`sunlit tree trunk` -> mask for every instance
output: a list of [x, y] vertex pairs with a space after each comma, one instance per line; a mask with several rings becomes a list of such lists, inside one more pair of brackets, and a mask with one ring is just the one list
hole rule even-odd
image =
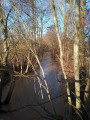
[[52, 10], [54, 22], [57, 34], [58, 42], [59, 42], [60, 54], [60, 59], [62, 72], [64, 76], [64, 78], [66, 81], [67, 89], [67, 93], [69, 106], [69, 111], [70, 115], [69, 113], [70, 120], [72, 119], [72, 113], [71, 106], [72, 104], [71, 99], [69, 86], [66, 75], [64, 68], [63, 57], [63, 52], [62, 48], [61, 41], [59, 33], [58, 25], [56, 13], [55, 9], [54, 0], [51, 0]]
[[23, 67], [22, 62], [21, 60], [21, 66], [20, 64], [21, 68], [20, 66], [21, 70], [21, 75], [22, 73], [22, 65]]
[[79, 71], [79, 36], [80, 22], [80, 0], [75, 0], [75, 33], [74, 48], [74, 70], [75, 84], [75, 91], [76, 99], [76, 103], [77, 115], [78, 113], [78, 109], [82, 108], [81, 107], [80, 92], [80, 86]]
[[30, 52], [28, 50], [27, 60], [27, 64], [26, 68], [25, 73], [27, 73], [29, 68], [29, 62], [30, 56]]

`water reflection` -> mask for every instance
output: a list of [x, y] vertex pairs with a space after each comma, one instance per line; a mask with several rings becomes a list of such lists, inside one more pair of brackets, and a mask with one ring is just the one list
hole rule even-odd
[[[37, 106], [37, 101], [40, 102], [42, 102], [40, 91], [40, 87], [36, 77], [34, 81], [34, 79], [30, 79], [22, 78], [24, 79], [17, 80], [15, 86], [14, 92], [13, 93], [12, 98], [9, 105], [6, 107], [12, 110], [13, 109], [21, 108], [21, 107], [29, 105], [30, 106], [23, 109], [12, 113], [8, 113], [4, 115], [3, 113], [0, 117], [6, 120], [45, 120], [42, 116], [46, 117], [46, 113], [38, 104]], [[43, 67], [45, 73], [46, 79], [49, 89], [51, 97], [51, 98], [55, 97], [54, 98], [61, 93], [60, 84], [61, 83], [57, 81], [57, 77], [60, 81], [60, 75], [58, 71], [57, 73], [58, 69], [57, 64], [53, 60], [51, 56], [50, 52], [46, 52], [44, 55], [41, 63]], [[62, 98], [57, 98], [52, 101], [53, 105], [55, 108], [57, 114], [62, 114], [63, 116], [63, 109]], [[45, 105], [46, 109], [51, 112], [54, 113], [53, 108], [50, 103], [51, 102], [47, 102]], [[46, 91], [43, 89], [44, 98], [44, 102], [47, 101], [48, 101], [48, 99]], [[39, 72], [40, 74], [40, 78], [43, 79], [42, 73], [41, 69]], [[34, 105], [36, 106], [31, 106]], [[44, 85], [44, 82], [43, 83]]]
[[[61, 79], [60, 76], [57, 66], [57, 65], [54, 60], [53, 60], [51, 55], [50, 52], [46, 52], [44, 56], [44, 59], [42, 61], [42, 66], [44, 70], [47, 83], [52, 97], [55, 97], [58, 93], [60, 89], [60, 85], [58, 81], [57, 80], [57, 76], [59, 80]], [[42, 71], [40, 69], [40, 77], [43, 79]]]

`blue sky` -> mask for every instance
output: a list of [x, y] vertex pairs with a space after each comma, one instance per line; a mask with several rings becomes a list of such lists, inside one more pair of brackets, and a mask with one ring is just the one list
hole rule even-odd
[[[53, 16], [51, 10], [50, 12], [50, 7], [45, 11], [44, 15], [46, 16], [43, 16], [43, 34], [45, 34], [48, 30], [49, 27], [53, 25], [54, 25], [53, 20]], [[9, 0], [4, 0], [4, 5], [6, 10], [5, 14], [7, 15], [8, 12], [11, 6], [10, 5], [8, 1]], [[8, 22], [8, 26], [12, 26], [14, 23], [14, 18], [13, 20], [10, 16], [9, 18]], [[42, 6], [43, 10], [49, 6], [47, 5], [49, 5], [47, 1], [43, 1], [45, 2], [42, 2], [43, 8]], [[60, 24], [61, 28], [63, 28], [63, 24], [62, 20], [63, 20], [61, 15], [59, 14], [58, 13], [58, 18], [61, 18], [59, 20], [62, 22]], [[22, 18], [25, 20], [29, 17], [24, 14], [22, 14]], [[13, 12], [11, 12], [11, 16], [13, 17], [14, 16], [16, 20], [16, 18], [15, 13]], [[40, 5], [40, 0], [37, 0], [37, 5], [36, 3], [37, 7]], [[41, 0], [41, 1], [42, 1], [43, 0]], [[13, 14], [13, 15], [12, 16], [12, 14]]]
[[[44, 14], [46, 16], [43, 16], [43, 34], [47, 34], [45, 33], [47, 32], [49, 27], [53, 25], [54, 25], [53, 20], [53, 16], [51, 11], [50, 10], [50, 4], [48, 4], [47, 0], [41, 0], [42, 2], [43, 8], [42, 6], [43, 10], [46, 8], [47, 8], [47, 9]], [[58, 10], [58, 17], [57, 15], [58, 19], [58, 23], [60, 28], [61, 28], [61, 33], [63, 30], [63, 26], [64, 28], [63, 22], [63, 18], [61, 14], [60, 13], [59, 8]], [[10, 6], [10, 5], [7, 1], [9, 0], [4, 0], [5, 10], [6, 8], [6, 15], [8, 10], [9, 12]], [[11, 17], [9, 17], [8, 24], [8, 26], [12, 26], [14, 23], [14, 19], [11, 19]], [[23, 21], [24, 20], [26, 20], [27, 22], [28, 17], [24, 14], [22, 14]], [[89, 9], [90, 9], [90, 1], [88, 0], [86, 1], [89, 3], [86, 4], [86, 8]], [[36, 4], [37, 6], [37, 8], [40, 4], [40, 0], [37, 0]], [[60, 8], [62, 8], [61, 3], [57, 0], [60, 6]], [[14, 15], [14, 16], [16, 20], [16, 16], [14, 12], [11, 13]], [[69, 4], [66, 4], [67, 8], [69, 7]]]

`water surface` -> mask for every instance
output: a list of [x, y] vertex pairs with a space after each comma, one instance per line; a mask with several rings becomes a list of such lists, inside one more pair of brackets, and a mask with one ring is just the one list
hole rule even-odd
[[[6, 108], [5, 106], [5, 109], [10, 110], [14, 110], [20, 108], [22, 108], [24, 109], [21, 109], [17, 111], [11, 112], [12, 113], [1, 114], [0, 117], [1, 118], [4, 120], [45, 120], [47, 119], [43, 117], [46, 117], [48, 115], [41, 107], [41, 106], [37, 104], [40, 103], [45, 102], [45, 106], [46, 110], [51, 111], [49, 112], [54, 113], [53, 107], [54, 107], [57, 114], [63, 116], [64, 114], [64, 110], [63, 99], [62, 97], [55, 99], [52, 100], [52, 102], [48, 102], [48, 97], [47, 92], [43, 89], [42, 88], [43, 92], [44, 100], [42, 101], [40, 86], [37, 79], [36, 80], [36, 76], [35, 78], [31, 79], [24, 78], [16, 80], [15, 86], [11, 100], [9, 106], [8, 104]], [[47, 83], [50, 93], [50, 95], [51, 99], [56, 97], [60, 95], [62, 93], [61, 90], [60, 83], [59, 81], [58, 83], [57, 78], [58, 78], [60, 82], [60, 78], [60, 71], [58, 71], [58, 66], [51, 56], [50, 52], [46, 52], [44, 55], [42, 60], [41, 63], [45, 73]], [[43, 81], [42, 71], [41, 70], [37, 70], [37, 71], [40, 75], [40, 77], [42, 80], [43, 85], [45, 85], [45, 83]], [[7, 86], [5, 89], [5, 91], [7, 90]], [[4, 96], [5, 96], [6, 92], [4, 92]], [[2, 98], [4, 99], [4, 97]], [[26, 105], [27, 107], [25, 107]]]

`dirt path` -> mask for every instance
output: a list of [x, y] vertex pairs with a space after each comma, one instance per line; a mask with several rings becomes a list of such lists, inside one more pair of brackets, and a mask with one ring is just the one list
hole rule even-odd
[[[6, 106], [5, 109], [13, 110], [24, 107], [25, 108], [10, 113], [0, 114], [0, 119], [5, 120], [47, 120], [43, 117], [47, 117], [48, 115], [37, 103], [37, 101], [41, 103], [42, 101], [40, 92], [40, 88], [37, 80], [31, 79], [21, 78], [23, 79], [19, 79], [16, 81], [14, 91], [9, 105]], [[41, 62], [45, 73], [47, 82], [49, 89], [51, 97], [52, 98], [54, 98], [62, 94], [62, 92], [60, 86], [60, 82], [59, 83], [56, 79], [56, 76], [60, 81], [60, 76], [59, 73], [57, 73], [58, 66], [57, 65], [53, 60], [51, 56], [50, 52], [46, 52], [43, 57], [42, 62]], [[53, 99], [52, 104], [53, 102], [53, 106], [51, 104], [50, 102], [47, 102], [48, 100], [47, 94], [45, 90], [43, 89], [44, 98], [45, 106], [45, 107], [49, 112], [54, 113], [54, 112], [53, 108], [54, 107], [57, 114], [57, 115], [61, 115], [64, 116], [64, 104], [62, 99], [64, 98], [60, 97]], [[42, 79], [42, 73], [40, 69], [39, 74], [40, 72], [40, 76]], [[35, 90], [36, 88], [36, 92], [35, 94]], [[7, 90], [7, 88], [4, 89]], [[29, 106], [27, 107], [24, 106]]]

